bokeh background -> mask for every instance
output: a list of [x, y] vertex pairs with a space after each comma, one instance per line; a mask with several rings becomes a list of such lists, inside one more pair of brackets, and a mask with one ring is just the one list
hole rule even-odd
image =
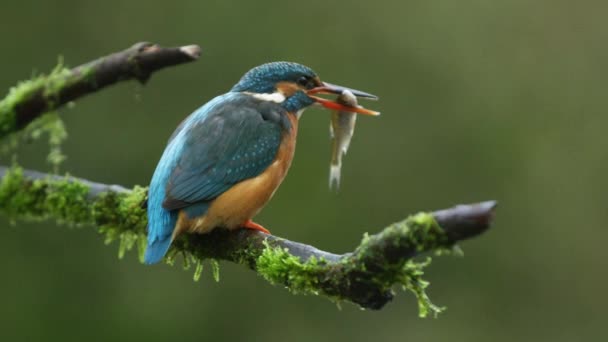
[[[276, 234], [336, 252], [351, 250], [363, 236], [413, 212], [490, 199], [500, 200], [495, 227], [483, 236], [462, 244], [466, 257], [440, 257], [428, 270], [431, 298], [449, 310], [437, 319], [418, 319], [414, 296], [402, 293], [380, 312], [364, 311], [346, 303], [341, 310], [324, 298], [296, 296], [271, 285], [246, 268], [222, 262], [220, 283], [213, 282], [208, 266], [199, 284], [179, 267], [139, 265], [134, 252], [119, 262], [116, 245], [106, 246], [92, 228], [68, 229], [50, 223], [12, 225], [0, 217], [0, 303], [0, 341], [214, 340], [317, 341], [540, 341], [598, 340], [606, 336], [607, 241], [608, 99], [608, 45], [607, 2], [551, 0], [454, 1], [450, 0], [366, 1], [159, 1], [25, 0], [1, 2], [0, 36], [2, 43], [0, 89], [7, 89], [33, 73], [50, 71], [61, 54], [70, 67], [145, 40], [168, 46], [199, 43], [205, 52], [198, 62], [158, 72], [144, 88], [130, 81], [78, 101], [74, 108], [60, 111], [71, 135], [63, 148], [69, 157], [62, 170], [81, 177], [129, 186], [147, 184], [169, 135], [182, 118], [214, 96], [228, 90], [247, 69], [267, 61], [292, 60], [313, 67], [323, 79], [378, 94], [382, 101], [367, 105], [384, 113], [380, 118], [361, 118], [343, 169], [343, 186], [338, 194], [328, 191], [328, 112], [310, 109], [301, 122], [297, 155], [288, 178], [258, 219]], [[19, 149], [19, 162], [29, 168], [46, 170], [47, 144], [40, 142]], [[11, 156], [4, 155], [1, 164], [11, 163]]]

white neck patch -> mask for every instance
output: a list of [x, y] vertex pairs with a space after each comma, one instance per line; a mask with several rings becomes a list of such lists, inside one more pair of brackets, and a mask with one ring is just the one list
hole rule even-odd
[[246, 92], [247, 94], [252, 96], [257, 99], [264, 101], [274, 102], [276, 103], [280, 103], [284, 102], [286, 98], [285, 97], [281, 92], [267, 93], [256, 93]]

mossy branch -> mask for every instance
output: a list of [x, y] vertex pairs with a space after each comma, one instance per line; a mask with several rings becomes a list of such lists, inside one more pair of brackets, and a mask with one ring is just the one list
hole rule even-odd
[[[200, 273], [201, 262], [206, 259], [219, 259], [242, 264], [256, 271], [271, 283], [283, 285], [293, 292], [325, 295], [337, 301], [346, 300], [357, 304], [363, 308], [380, 309], [393, 298], [393, 286], [398, 283], [418, 296], [421, 315], [440, 312], [441, 308], [434, 306], [423, 291], [427, 284], [422, 278], [422, 269], [429, 262], [414, 262], [412, 258], [424, 252], [448, 250], [458, 241], [479, 235], [488, 229], [493, 218], [496, 202], [489, 201], [470, 205], [463, 205], [429, 213], [420, 213], [384, 228], [380, 233], [364, 237], [360, 245], [351, 253], [337, 254], [322, 251], [311, 246], [246, 229], [231, 231], [218, 229], [207, 235], [182, 235], [174, 244], [167, 260], [172, 263], [176, 255], [183, 255], [185, 262], [197, 264], [196, 278]], [[63, 177], [15, 168], [0, 167], [0, 212], [12, 219], [44, 220], [53, 219], [65, 224], [96, 226], [106, 237], [106, 241], [120, 240], [120, 255], [134, 246], [139, 246], [140, 260], [145, 247], [146, 212], [145, 207], [147, 191], [139, 186], [133, 189], [96, 183], [72, 177]]]
[[[283, 285], [295, 293], [324, 295], [336, 301], [350, 301], [364, 308], [379, 309], [392, 299], [394, 285], [398, 284], [417, 295], [421, 316], [440, 313], [443, 309], [432, 304], [424, 291], [428, 283], [422, 279], [423, 268], [429, 264], [430, 257], [421, 262], [412, 260], [416, 256], [427, 251], [448, 251], [459, 241], [476, 236], [488, 229], [494, 214], [495, 202], [490, 201], [469, 205], [462, 205], [440, 211], [416, 214], [391, 225], [374, 235], [365, 235], [360, 245], [351, 253], [337, 254], [322, 251], [311, 246], [246, 229], [230, 231], [219, 229], [204, 235], [182, 235], [174, 243], [166, 258], [167, 263], [173, 263], [177, 255], [182, 255], [185, 267], [195, 263], [195, 280], [201, 275], [203, 260], [211, 259], [215, 279], [220, 278], [216, 260], [225, 260], [246, 265], [272, 283]], [[67, 176], [65, 177], [24, 170], [17, 166], [9, 167], [0, 166], [0, 212], [12, 220], [55, 220], [59, 223], [78, 226], [89, 225], [96, 227], [105, 237], [106, 243], [119, 240], [119, 257], [137, 245], [142, 263], [146, 240], [146, 188], [138, 187], [130, 189], [115, 185], [107, 185]], [[151, 73], [164, 67], [196, 60], [201, 49], [194, 45], [175, 48], [164, 48], [148, 43], [139, 43], [129, 49], [104, 57], [71, 70], [60, 65], [51, 74], [23, 82], [11, 90], [5, 99], [0, 101], [0, 139], [22, 129], [35, 119], [75, 99], [122, 80], [133, 79], [145, 82]], [[64, 135], [63, 128], [51, 126], [52, 133], [51, 142], [59, 143]]]
[[0, 103], [0, 139], [10, 134], [18, 131], [43, 114], [54, 110], [73, 100], [123, 80], [135, 79], [143, 83], [147, 81], [152, 73], [163, 68], [196, 60], [200, 54], [200, 47], [193, 45], [171, 48], [165, 48], [151, 43], [144, 42], [138, 43], [127, 49], [101, 58], [72, 69], [68, 69], [59, 64], [49, 75], [41, 75], [31, 80], [25, 81], [12, 88], [7, 96]]

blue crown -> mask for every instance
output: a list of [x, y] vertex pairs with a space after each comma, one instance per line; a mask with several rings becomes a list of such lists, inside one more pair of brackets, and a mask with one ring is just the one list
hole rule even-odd
[[316, 73], [311, 69], [301, 64], [290, 62], [273, 62], [258, 66], [247, 72], [231, 90], [234, 92], [243, 92], [245, 91], [257, 93], [273, 93], [277, 83], [284, 81], [296, 82], [300, 77], [305, 76], [312, 78], [316, 77]]

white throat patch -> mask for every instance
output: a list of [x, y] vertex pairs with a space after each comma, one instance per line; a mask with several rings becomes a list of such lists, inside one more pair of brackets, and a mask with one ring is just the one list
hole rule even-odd
[[249, 95], [253, 96], [253, 97], [263, 101], [267, 101], [271, 102], [280, 103], [284, 102], [286, 98], [285, 97], [281, 92], [267, 93], [257, 93], [245, 92]]

